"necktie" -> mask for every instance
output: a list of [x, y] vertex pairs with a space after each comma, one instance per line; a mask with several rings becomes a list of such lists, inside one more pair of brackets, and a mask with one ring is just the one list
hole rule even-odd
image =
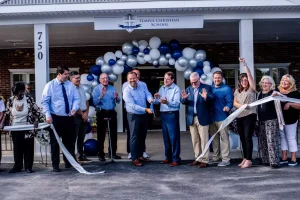
[[64, 99], [65, 105], [65, 110], [66, 114], [69, 114], [70, 111], [69, 106], [68, 98], [66, 92], [66, 90], [64, 86], [64, 83], [61, 83], [62, 87], [62, 91]]

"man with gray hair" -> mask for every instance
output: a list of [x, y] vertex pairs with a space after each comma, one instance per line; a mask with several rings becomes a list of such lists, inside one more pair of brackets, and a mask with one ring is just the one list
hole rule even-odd
[[[212, 110], [211, 107], [212, 101], [215, 98], [213, 94], [210, 86], [205, 84], [200, 83], [200, 77], [197, 72], [193, 72], [190, 76], [190, 80], [191, 86], [190, 86], [181, 92], [181, 103], [188, 106], [188, 110], [187, 123], [190, 127], [191, 137], [195, 155], [195, 158], [198, 158], [204, 150], [205, 146], [208, 141], [209, 135], [209, 126], [212, 122], [212, 118], [211, 114]], [[209, 160], [209, 152], [207, 151], [202, 158], [193, 162], [188, 165], [192, 166], [199, 165], [198, 168], [206, 168]]]

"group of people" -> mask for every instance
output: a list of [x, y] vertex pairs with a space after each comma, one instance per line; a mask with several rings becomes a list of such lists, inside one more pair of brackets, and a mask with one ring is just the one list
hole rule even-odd
[[[128, 156], [134, 166], [142, 166], [146, 163], [151, 161], [147, 155], [145, 143], [148, 125], [148, 115], [153, 113], [153, 104], [160, 104], [160, 111], [165, 159], [160, 163], [175, 167], [181, 165], [180, 150], [180, 138], [179, 115], [180, 104], [187, 106], [187, 123], [189, 127], [195, 156], [195, 160], [188, 165], [203, 168], [207, 168], [209, 163], [217, 163], [221, 167], [230, 165], [230, 146], [228, 128], [221, 129], [213, 141], [213, 157], [209, 161], [209, 151], [203, 152], [210, 136], [218, 131], [223, 121], [228, 117], [230, 111], [233, 107], [237, 108], [269, 96], [283, 95], [293, 98], [300, 98], [293, 77], [289, 75], [283, 75], [280, 84], [276, 89], [274, 81], [270, 76], [263, 76], [259, 83], [261, 92], [257, 93], [257, 88], [250, 71], [244, 59], [240, 57], [240, 61], [244, 66], [246, 73], [240, 74], [237, 88], [234, 94], [229, 86], [223, 83], [223, 75], [221, 71], [213, 72], [213, 85], [211, 86], [201, 83], [199, 73], [193, 72], [190, 76], [190, 86], [182, 90], [174, 83], [176, 77], [172, 71], [164, 74], [164, 84], [153, 96], [148, 90], [146, 83], [140, 81], [140, 72], [137, 68], [127, 73], [127, 81], [123, 85], [122, 89], [124, 104], [126, 111], [127, 146]], [[60, 65], [57, 69], [57, 77], [46, 84], [42, 95], [41, 110], [36, 104], [33, 97], [25, 89], [25, 83], [15, 83], [12, 89], [13, 96], [8, 99], [6, 109], [2, 99], [0, 99], [0, 129], [5, 125], [19, 125], [34, 124], [35, 129], [43, 118], [48, 123], [53, 125], [66, 148], [77, 162], [89, 162], [84, 153], [83, 146], [89, 110], [89, 102], [86, 98], [85, 92], [80, 83], [80, 74], [75, 71], [69, 73], [69, 68]], [[277, 168], [286, 163], [290, 166], [297, 165], [296, 159], [297, 145], [296, 136], [300, 105], [296, 103], [271, 101], [255, 107], [247, 107], [237, 118], [237, 128], [243, 151], [243, 161], [238, 165], [242, 168], [249, 168], [252, 164], [253, 143], [252, 138], [257, 120], [259, 125], [259, 148], [261, 152], [262, 164]], [[108, 74], [102, 73], [99, 78], [100, 84], [93, 89], [92, 96], [96, 110], [97, 124], [98, 156], [100, 161], [105, 161], [104, 145], [107, 129], [109, 128], [111, 141], [108, 150], [108, 155], [115, 159], [122, 159], [117, 153], [117, 114], [115, 110], [116, 104], [120, 103], [121, 99], [113, 86], [109, 84]], [[24, 158], [24, 167], [26, 172], [32, 173], [34, 149], [34, 137], [36, 130], [30, 131], [11, 131], [14, 148], [14, 167], [8, 172], [13, 173], [22, 171]], [[54, 172], [59, 172], [60, 154], [59, 146], [52, 129], [49, 129], [50, 137], [52, 166]], [[282, 118], [284, 122], [283, 128], [279, 130], [278, 118]], [[72, 167], [64, 155], [65, 168]], [[291, 159], [288, 160], [287, 150], [291, 152]], [[282, 159], [280, 159], [279, 152], [280, 145], [282, 152]], [[78, 157], [75, 156], [76, 140]]]

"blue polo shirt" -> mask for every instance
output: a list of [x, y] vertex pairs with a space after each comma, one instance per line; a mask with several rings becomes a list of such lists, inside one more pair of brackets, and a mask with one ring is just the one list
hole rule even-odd
[[224, 112], [223, 110], [226, 105], [229, 109], [232, 109], [233, 105], [233, 101], [234, 99], [232, 89], [228, 86], [223, 83], [218, 87], [217, 87], [214, 85], [211, 86], [213, 94], [214, 94], [215, 98], [214, 103], [213, 101], [213, 106], [212, 114], [214, 123], [215, 122], [219, 122], [224, 120], [228, 117], [229, 113], [230, 112]]

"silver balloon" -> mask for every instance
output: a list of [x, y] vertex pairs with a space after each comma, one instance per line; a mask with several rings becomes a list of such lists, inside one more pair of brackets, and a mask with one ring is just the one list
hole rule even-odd
[[167, 59], [171, 59], [171, 54], [169, 53], [167, 53], [166, 56]]
[[112, 72], [112, 68], [107, 64], [105, 64], [101, 66], [101, 70], [103, 73], [107, 73], [108, 74]]
[[126, 55], [122, 55], [121, 58], [121, 60], [126, 61], [127, 60], [127, 56]]
[[190, 80], [190, 76], [193, 71], [193, 68], [190, 67], [188, 68], [185, 70], [184, 69], [183, 75], [184, 73], [184, 77], [186, 80]]
[[135, 47], [139, 47], [138, 41], [134, 40], [133, 39], [132, 43]]
[[104, 58], [102, 57], [98, 57], [96, 60], [96, 65], [98, 65], [103, 66], [101, 65], [105, 64]]
[[118, 75], [112, 73], [108, 75], [109, 77], [109, 81], [112, 82], [116, 82], [118, 78]]
[[151, 63], [155, 66], [159, 64], [158, 60], [155, 60]]
[[197, 50], [194, 57], [197, 62], [202, 61], [202, 62], [206, 59], [206, 55], [205, 51], [202, 50], [198, 50], [198, 52]]
[[92, 86], [95, 87], [99, 84], [98, 81], [95, 80], [92, 82]]
[[201, 78], [204, 82], [207, 78], [207, 75], [206, 74], [202, 74], [201, 77]]
[[81, 84], [81, 86], [84, 90], [86, 93], [91, 93], [92, 91], [91, 86], [87, 84]]
[[123, 66], [124, 66], [125, 62], [123, 60], [119, 59], [117, 62], [118, 65]]
[[139, 52], [138, 55], [140, 57], [144, 57], [144, 53], [143, 52]]
[[123, 53], [127, 54], [128, 55], [132, 54], [133, 46], [133, 44], [128, 42], [127, 42], [122, 45], [122, 49]]
[[137, 58], [135, 56], [131, 55], [130, 54], [127, 58], [126, 64], [130, 67], [135, 67], [137, 64]]
[[117, 64], [116, 64], [112, 66], [112, 69], [113, 73], [119, 75], [117, 74], [122, 74], [124, 70], [124, 66], [121, 66]]
[[193, 58], [189, 60], [189, 66], [192, 66], [190, 67], [195, 68], [197, 65], [197, 61]]
[[184, 67], [186, 67], [188, 64], [188, 59], [184, 57], [180, 57], [178, 60], [178, 62], [179, 66]]
[[94, 122], [94, 118], [93, 117], [89, 117], [87, 121], [89, 123], [92, 125]]
[[168, 60], [167, 60], [165, 55], [161, 55], [158, 60], [160, 66], [164, 66], [168, 65]]

